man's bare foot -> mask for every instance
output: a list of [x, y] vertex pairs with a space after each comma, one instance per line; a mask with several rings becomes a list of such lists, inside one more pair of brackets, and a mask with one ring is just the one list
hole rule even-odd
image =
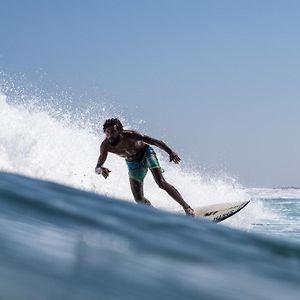
[[195, 215], [194, 210], [189, 206], [185, 208], [184, 208], [186, 215], [188, 215], [194, 217]]
[[145, 199], [144, 198], [144, 202], [143, 202], [145, 205], [152, 206], [151, 202], [149, 200]]

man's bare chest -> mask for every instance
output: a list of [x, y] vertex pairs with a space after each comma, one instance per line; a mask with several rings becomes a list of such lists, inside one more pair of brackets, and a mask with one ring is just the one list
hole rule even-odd
[[126, 141], [121, 141], [115, 146], [110, 146], [110, 152], [111, 152], [125, 158], [130, 160], [137, 157], [143, 150], [145, 146], [144, 143], [138, 141], [124, 140]]

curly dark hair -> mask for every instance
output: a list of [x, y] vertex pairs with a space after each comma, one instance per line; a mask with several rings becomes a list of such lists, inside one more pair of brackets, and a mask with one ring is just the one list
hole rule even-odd
[[103, 127], [103, 131], [105, 131], [108, 127], [116, 125], [119, 131], [123, 131], [123, 126], [119, 119], [115, 118], [110, 118], [112, 119], [108, 119], [104, 122]]

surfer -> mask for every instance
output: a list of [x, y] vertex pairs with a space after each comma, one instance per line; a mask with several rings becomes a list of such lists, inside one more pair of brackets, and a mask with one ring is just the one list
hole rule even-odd
[[143, 186], [144, 179], [149, 168], [151, 171], [155, 181], [159, 187], [166, 191], [170, 196], [182, 206], [188, 216], [189, 215], [194, 216], [194, 211], [184, 200], [181, 195], [174, 186], [167, 182], [162, 175], [163, 171], [156, 156], [154, 149], [150, 145], [156, 146], [167, 152], [169, 155], [170, 162], [173, 161], [176, 165], [181, 161], [180, 157], [174, 152], [163, 142], [132, 130], [124, 130], [120, 120], [113, 118], [105, 121], [103, 128], [106, 137], [101, 144], [100, 149], [100, 153], [96, 167], [95, 172], [102, 175], [106, 179], [111, 171], [103, 166], [106, 160], [108, 153], [113, 153], [125, 158], [129, 173], [129, 177], [131, 189], [134, 198], [137, 203], [143, 203], [147, 205], [151, 205], [150, 201], [144, 197]]

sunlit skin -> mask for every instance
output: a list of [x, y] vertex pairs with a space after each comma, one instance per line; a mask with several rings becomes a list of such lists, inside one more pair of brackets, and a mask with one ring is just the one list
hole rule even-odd
[[[115, 124], [106, 128], [104, 132], [105, 134], [105, 138], [101, 144], [100, 149], [100, 153], [95, 171], [97, 174], [101, 174], [106, 179], [107, 179], [111, 171], [107, 168], [103, 166], [107, 158], [108, 153], [113, 153], [124, 158], [129, 161], [140, 161], [144, 154], [148, 144], [158, 147], [168, 153], [170, 161], [176, 164], [179, 164], [181, 160], [179, 156], [173, 151], [162, 141], [155, 139], [132, 130], [119, 130]], [[186, 203], [177, 189], [165, 180], [161, 171], [158, 167], [154, 169], [150, 169], [155, 181], [159, 187], [163, 189], [176, 201], [181, 205], [187, 214], [194, 215], [193, 209]], [[144, 197], [143, 184], [129, 177], [132, 192], [136, 202], [152, 205], [150, 201]]]

